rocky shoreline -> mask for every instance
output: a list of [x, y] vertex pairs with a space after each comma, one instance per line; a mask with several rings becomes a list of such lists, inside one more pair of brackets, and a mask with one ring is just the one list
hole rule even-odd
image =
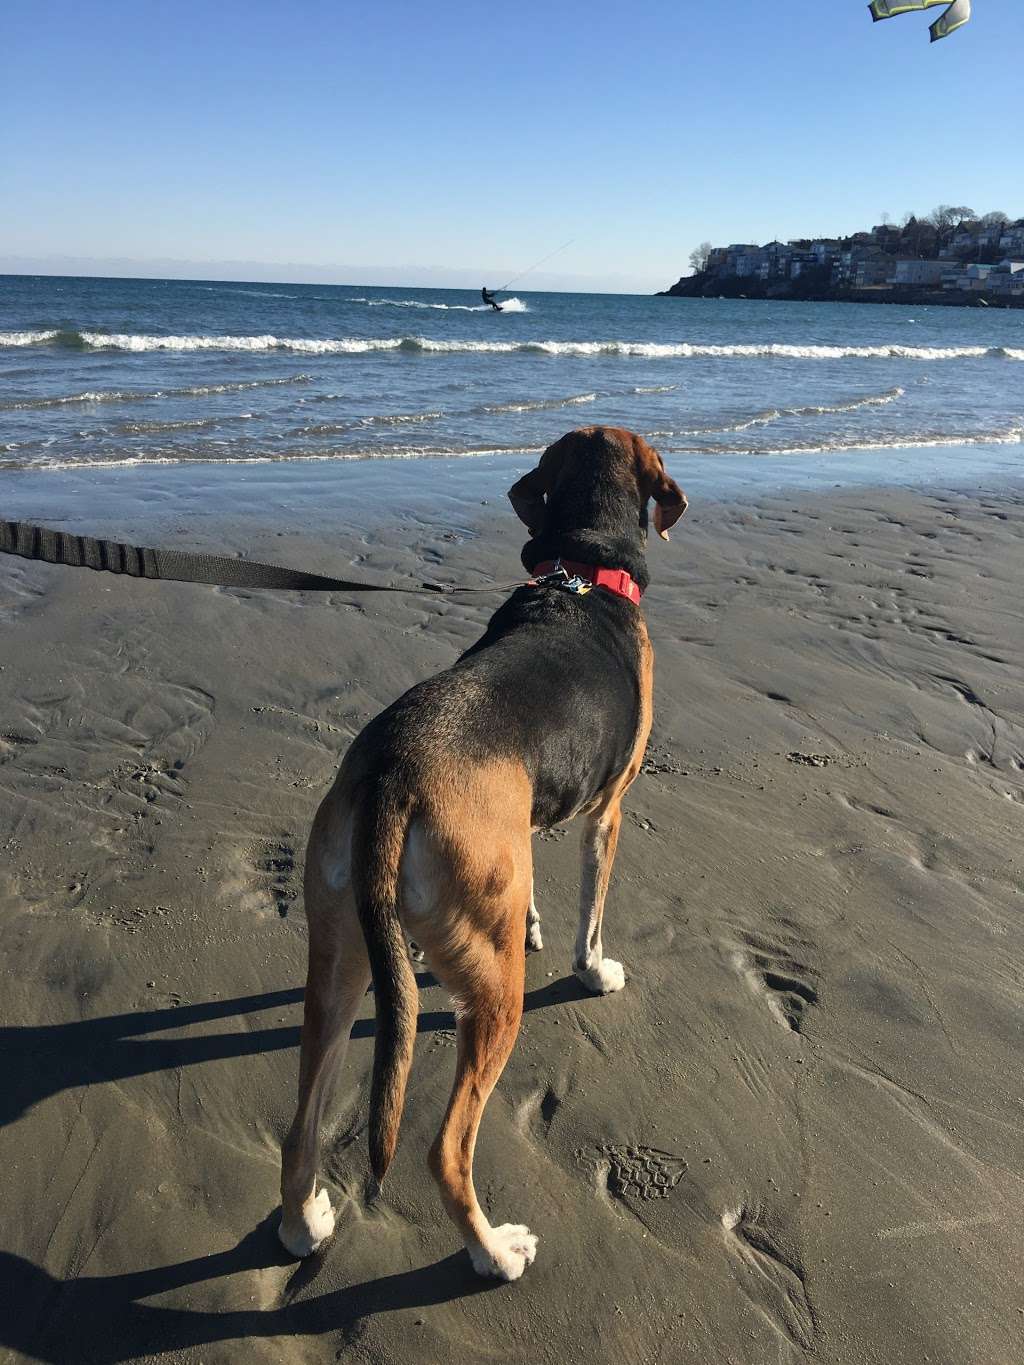
[[779, 301], [886, 304], [959, 307], [1024, 308], [1024, 298], [987, 296], [983, 294], [937, 289], [898, 287], [832, 288], [819, 285], [801, 288], [796, 281], [788, 281], [768, 283], [745, 277], [724, 280], [709, 273], [698, 273], [681, 278], [668, 289], [656, 292], [656, 297], [699, 298], [735, 298]]

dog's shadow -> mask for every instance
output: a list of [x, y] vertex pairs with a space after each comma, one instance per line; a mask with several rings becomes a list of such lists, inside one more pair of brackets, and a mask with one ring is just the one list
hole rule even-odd
[[[260, 994], [163, 1008], [56, 1025], [0, 1028], [0, 1061], [4, 1077], [0, 1092], [0, 1127], [13, 1122], [38, 1103], [67, 1089], [119, 1081], [133, 1077], [228, 1058], [248, 1056], [297, 1047], [300, 1031], [297, 1025], [223, 1032], [200, 1032], [180, 1038], [159, 1037], [160, 1032], [188, 1028], [234, 1016], [249, 1016], [257, 1012], [302, 1003], [303, 989], [296, 988]], [[525, 994], [525, 1012], [586, 996], [574, 977], [566, 977]], [[417, 1029], [420, 1033], [454, 1029], [455, 1019], [451, 1010], [420, 1012]], [[374, 1021], [357, 1020], [352, 1033], [354, 1039], [373, 1037]], [[416, 976], [422, 990], [438, 984], [427, 971]]]
[[287, 1297], [280, 1307], [216, 1312], [151, 1305], [140, 1301], [192, 1285], [285, 1263], [285, 1254], [275, 1236], [276, 1212], [232, 1249], [155, 1269], [105, 1277], [84, 1275], [62, 1281], [23, 1258], [0, 1251], [0, 1277], [5, 1286], [5, 1305], [0, 1311], [0, 1344], [30, 1359], [65, 1365], [80, 1361], [95, 1365], [109, 1365], [225, 1341], [282, 1336], [313, 1336], [350, 1333], [362, 1318], [403, 1309], [426, 1307], [487, 1291], [499, 1282], [480, 1280], [463, 1251], [428, 1266], [385, 1276], [297, 1302]]
[[[380, 1278], [308, 1299], [295, 1298], [318, 1276], [324, 1258], [315, 1257], [295, 1268], [279, 1308], [213, 1312], [152, 1306], [140, 1300], [202, 1282], [290, 1262], [275, 1236], [277, 1211], [230, 1250], [163, 1267], [107, 1277], [80, 1276], [61, 1281], [24, 1258], [0, 1250], [0, 1275], [6, 1291], [0, 1314], [0, 1343], [31, 1358], [65, 1365], [80, 1360], [101, 1365], [228, 1340], [289, 1334], [345, 1333], [368, 1315], [426, 1306], [482, 1292], [495, 1285], [476, 1276], [464, 1251], [428, 1266]], [[299, 1028], [291, 1026], [163, 1039], [152, 1034], [302, 1002], [302, 989], [288, 990], [146, 1011], [66, 1024], [0, 1030], [5, 1084], [0, 1090], [0, 1122], [10, 1123], [34, 1105], [68, 1088], [114, 1081], [157, 1071], [298, 1046]], [[589, 997], [570, 975], [525, 993], [524, 1013]], [[421, 1012], [418, 1023], [420, 1033], [455, 1028], [454, 1015], [448, 1010]], [[352, 1037], [372, 1037], [373, 1020], [359, 1020]], [[416, 977], [422, 990], [438, 984], [424, 971]]]

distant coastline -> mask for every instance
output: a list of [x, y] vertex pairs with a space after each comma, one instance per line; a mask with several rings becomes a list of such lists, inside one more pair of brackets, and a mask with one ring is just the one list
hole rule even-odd
[[768, 284], [747, 280], [723, 281], [704, 274], [682, 277], [668, 289], [657, 292], [656, 297], [752, 299], [809, 302], [831, 302], [985, 308], [1024, 309], [1024, 296], [1004, 296], [960, 293], [941, 289], [916, 289], [907, 287], [823, 288], [801, 289], [794, 284]]
[[846, 237], [773, 241], [764, 245], [737, 243], [720, 247], [704, 242], [689, 255], [693, 273], [658, 294], [673, 297], [704, 297], [1010, 308], [1024, 308], [1024, 218], [1013, 221], [1001, 211], [978, 216], [968, 207], [940, 205], [923, 219], [910, 214], [897, 226], [887, 222]]

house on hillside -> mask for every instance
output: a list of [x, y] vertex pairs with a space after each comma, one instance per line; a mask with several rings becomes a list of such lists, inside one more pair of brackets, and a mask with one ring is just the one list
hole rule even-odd
[[939, 286], [942, 282], [943, 275], [949, 271], [949, 261], [938, 259], [929, 259], [903, 258], [895, 261], [895, 268], [888, 281], [895, 287], [911, 287], [926, 288]]

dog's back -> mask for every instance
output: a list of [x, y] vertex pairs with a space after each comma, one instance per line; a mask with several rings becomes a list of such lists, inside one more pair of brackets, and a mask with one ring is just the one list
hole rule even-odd
[[465, 770], [500, 757], [523, 765], [532, 787], [531, 827], [547, 828], [583, 810], [627, 763], [635, 745], [642, 707], [642, 688], [650, 649], [642, 616], [629, 602], [596, 589], [580, 595], [549, 586], [519, 589], [493, 616], [483, 637], [450, 668], [411, 689], [365, 727], [347, 753], [339, 780], [347, 785], [391, 780], [415, 802], [417, 790], [442, 761]]

